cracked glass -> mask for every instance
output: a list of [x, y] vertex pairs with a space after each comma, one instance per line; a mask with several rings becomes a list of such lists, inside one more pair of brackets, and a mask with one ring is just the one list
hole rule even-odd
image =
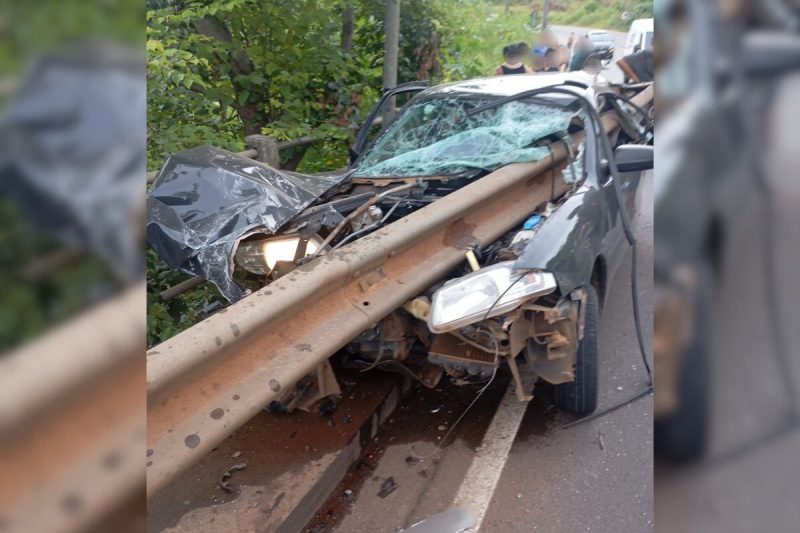
[[521, 101], [514, 102], [470, 116], [469, 111], [490, 100], [486, 99], [459, 97], [442, 97], [411, 104], [375, 142], [360, 160], [354, 175], [360, 177], [397, 177], [455, 175], [477, 169], [492, 171], [511, 163], [532, 162], [548, 156], [550, 151], [544, 146], [533, 146], [536, 141], [552, 135], [565, 136], [571, 120], [576, 115], [575, 111], [559, 107]]

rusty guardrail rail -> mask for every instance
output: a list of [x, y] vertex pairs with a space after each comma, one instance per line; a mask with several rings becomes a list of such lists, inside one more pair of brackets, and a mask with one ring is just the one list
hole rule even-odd
[[145, 448], [146, 398], [142, 388], [145, 377], [145, 363], [141, 354], [145, 347], [145, 286], [141, 283], [29, 344], [0, 358], [0, 466], [3, 476], [0, 486], [0, 519], [5, 531], [67, 532], [83, 530], [139, 497], [143, 501], [145, 482], [142, 460]]
[[[554, 147], [554, 159], [506, 166], [353, 243], [310, 262], [259, 291], [150, 350], [147, 357], [148, 390], [147, 491], [150, 497], [268, 404], [286, 387], [291, 386], [352, 339], [437, 281], [464, 260], [464, 249], [474, 244], [487, 245], [523, 221], [536, 206], [550, 199], [551, 166], [562, 169], [566, 166], [566, 149], [561, 143]], [[633, 102], [644, 107], [653, 97], [652, 87], [637, 95]], [[617, 118], [609, 113], [602, 118], [607, 132], [617, 128]], [[556, 195], [566, 191], [566, 183], [556, 183]]]

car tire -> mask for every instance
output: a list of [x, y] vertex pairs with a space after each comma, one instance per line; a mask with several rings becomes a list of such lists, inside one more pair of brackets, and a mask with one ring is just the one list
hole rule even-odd
[[599, 319], [598, 295], [594, 288], [590, 285], [586, 287], [586, 307], [584, 315], [584, 335], [578, 346], [574, 370], [575, 376], [574, 381], [554, 386], [554, 403], [560, 410], [579, 415], [585, 415], [596, 411], [598, 396], [598, 381], [597, 362]]
[[704, 455], [707, 445], [708, 436], [710, 364], [710, 353], [709, 314], [712, 296], [710, 265], [700, 267], [698, 279], [698, 290], [695, 296], [695, 318], [694, 331], [700, 333], [695, 335], [683, 356], [681, 363], [678, 385], [679, 408], [673, 413], [654, 422], [654, 451], [659, 457], [676, 464], [686, 464], [699, 460]]

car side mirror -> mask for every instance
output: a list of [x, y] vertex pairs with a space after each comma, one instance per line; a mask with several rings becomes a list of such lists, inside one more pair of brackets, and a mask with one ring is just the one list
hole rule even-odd
[[800, 70], [800, 38], [793, 34], [764, 32], [750, 32], [744, 39], [740, 60], [742, 68], [747, 75], [755, 77], [776, 77]]
[[654, 150], [652, 146], [648, 145], [634, 145], [622, 145], [615, 149], [615, 160], [619, 172], [638, 172], [654, 169]]

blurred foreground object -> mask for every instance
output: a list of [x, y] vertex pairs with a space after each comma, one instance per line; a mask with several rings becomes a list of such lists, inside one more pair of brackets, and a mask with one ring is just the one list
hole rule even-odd
[[[779, 117], [798, 116], [796, 100], [776, 97], [779, 88], [794, 78], [800, 67], [799, 4], [789, 1], [656, 1], [657, 31], [655, 49], [660, 120], [655, 181], [655, 270], [656, 454], [664, 461], [656, 469], [656, 529], [662, 531], [795, 531], [798, 515], [795, 495], [800, 454], [791, 441], [800, 442], [798, 419], [798, 352], [787, 325], [798, 322], [798, 313], [786, 305], [799, 293], [793, 273], [800, 252], [795, 230], [780, 236], [800, 198], [796, 175], [799, 155], [786, 142], [797, 133], [777, 126]], [[794, 471], [794, 483], [785, 474]]]
[[0, 488], [0, 524], [4, 531], [36, 532], [85, 530], [143, 492], [145, 476], [143, 461], [145, 448], [145, 362], [143, 356], [145, 327], [144, 312], [145, 295], [143, 286], [139, 285], [88, 313], [0, 360], [0, 468], [4, 473]]
[[127, 282], [142, 278], [144, 270], [140, 228], [135, 223], [143, 207], [142, 178], [145, 172], [145, 136], [143, 111], [145, 107], [144, 65], [142, 53], [109, 43], [87, 42], [44, 57], [37, 63], [17, 90], [17, 94], [0, 122], [0, 156], [1, 168], [0, 193], [10, 199], [39, 229], [67, 246], [83, 248], [105, 259], [119, 278]]
[[145, 169], [145, 88], [143, 52], [107, 42], [90, 41], [68, 47], [38, 59], [18, 84], [0, 119], [0, 275], [0, 350], [11, 348], [144, 277], [142, 216], [144, 203], [143, 180]]
[[13, 352], [0, 353], [0, 463], [4, 476], [0, 486], [0, 529], [18, 532], [122, 531], [144, 521], [132, 512], [144, 491], [145, 425], [145, 307], [143, 225], [145, 170], [145, 99], [144, 50], [134, 50], [109, 42], [85, 41], [42, 56], [16, 86], [0, 120], [0, 213], [5, 224], [0, 229], [0, 291], [0, 351], [25, 343]]

